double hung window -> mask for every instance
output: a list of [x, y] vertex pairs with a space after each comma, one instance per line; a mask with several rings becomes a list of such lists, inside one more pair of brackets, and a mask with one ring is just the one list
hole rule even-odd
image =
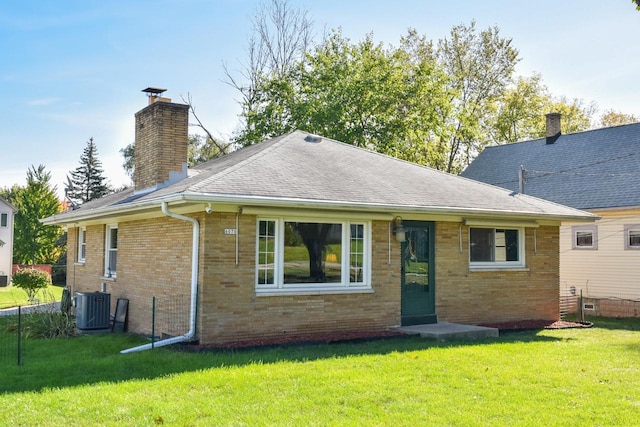
[[86, 260], [86, 228], [83, 227], [78, 229], [78, 248], [77, 259], [78, 263], [84, 263]]
[[370, 288], [370, 225], [366, 222], [336, 221], [316, 221], [276, 218], [272, 219], [259, 219], [257, 226], [257, 243], [256, 288], [258, 292], [289, 291], [293, 292], [347, 290]]
[[8, 227], [8, 214], [6, 213], [1, 213], [0, 216], [0, 227], [4, 228], [7, 227]]
[[118, 229], [117, 225], [107, 225], [106, 228], [105, 255], [105, 277], [110, 278], [115, 278], [117, 271], [117, 259], [118, 237]]

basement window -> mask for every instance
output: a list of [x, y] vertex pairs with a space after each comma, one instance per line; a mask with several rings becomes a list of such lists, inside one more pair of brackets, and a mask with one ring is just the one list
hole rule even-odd
[[491, 228], [469, 228], [469, 239], [470, 247], [469, 252], [471, 269], [491, 269], [514, 268], [522, 268], [525, 266], [524, 261], [524, 246], [523, 229]]
[[640, 249], [640, 224], [635, 224], [631, 225], [624, 225], [625, 235], [625, 249], [629, 249], [634, 250]]
[[256, 264], [256, 293], [282, 293], [347, 292], [371, 288], [370, 279], [370, 224], [366, 222], [359, 222], [324, 220], [313, 221], [284, 218], [259, 219], [257, 223]]
[[572, 227], [572, 249], [589, 250], [597, 250], [597, 225], [588, 225], [586, 226], [576, 226]]

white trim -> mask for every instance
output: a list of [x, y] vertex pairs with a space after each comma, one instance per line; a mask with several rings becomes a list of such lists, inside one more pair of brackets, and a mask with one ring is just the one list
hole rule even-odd
[[[255, 287], [257, 295], [286, 294], [315, 294], [361, 292], [371, 290], [371, 274], [372, 254], [371, 225], [371, 221], [352, 221], [345, 219], [340, 220], [314, 217], [310, 218], [306, 217], [302, 218], [294, 216], [280, 217], [256, 217], [256, 244]], [[312, 222], [341, 225], [341, 281], [337, 283], [284, 283], [284, 237], [285, 223], [297, 221]], [[275, 282], [271, 284], [259, 284], [260, 273], [265, 270], [260, 268], [260, 222], [275, 222], [273, 277]], [[351, 282], [351, 238], [350, 225], [363, 225], [362, 280], [359, 282]]]
[[[591, 225], [573, 226], [571, 228], [572, 249], [577, 250], [598, 250], [598, 228], [596, 224], [589, 224]], [[591, 245], [578, 245], [577, 238], [577, 233], [591, 233], [592, 243]]]
[[538, 228], [539, 224], [535, 221], [516, 221], [508, 220], [484, 219], [472, 219], [464, 219], [464, 224], [469, 226], [473, 228], [503, 228], [508, 229], [531, 228]]
[[[468, 227], [469, 239], [469, 270], [472, 271], [509, 270], [517, 270], [522, 271], [526, 269], [525, 244], [526, 235], [524, 228], [516, 228], [500, 225], [501, 226], [483, 227]], [[496, 244], [495, 239], [495, 233], [497, 229], [504, 230], [514, 230], [518, 232], [518, 261], [484, 261], [480, 262], [471, 260], [471, 247], [472, 243], [471, 238], [471, 228], [493, 230], [494, 234], [493, 250], [495, 255]]]
[[[118, 230], [118, 224], [107, 224], [105, 227], [104, 267], [104, 278], [109, 278], [113, 279], [117, 277], [117, 247], [118, 243], [116, 239], [115, 248], [111, 248], [111, 230]], [[111, 271], [109, 263], [110, 259], [110, 253], [115, 251], [116, 261], [116, 271]]]
[[77, 257], [76, 262], [79, 264], [84, 264], [86, 261], [86, 227], [78, 227], [78, 234]]
[[630, 240], [631, 236], [630, 235], [631, 231], [636, 232], [640, 232], [640, 224], [625, 224], [624, 227], [624, 246], [625, 250], [640, 250], [640, 245], [632, 245], [630, 244]]

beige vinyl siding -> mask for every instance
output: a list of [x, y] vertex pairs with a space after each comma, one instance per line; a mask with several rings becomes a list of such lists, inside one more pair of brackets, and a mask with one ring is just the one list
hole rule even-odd
[[603, 298], [614, 298], [640, 300], [640, 250], [625, 250], [625, 239], [624, 226], [630, 224], [640, 224], [640, 209], [620, 211], [591, 211], [602, 218], [596, 222], [597, 228], [597, 249], [572, 249], [572, 227], [585, 225], [582, 224], [563, 223], [560, 233], [560, 271], [561, 289], [565, 290], [575, 286], [577, 296], [581, 289], [584, 297]]

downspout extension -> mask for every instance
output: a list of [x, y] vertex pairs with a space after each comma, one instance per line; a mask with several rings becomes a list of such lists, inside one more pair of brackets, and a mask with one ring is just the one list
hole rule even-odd
[[191, 286], [190, 309], [190, 328], [188, 332], [182, 335], [162, 340], [151, 344], [147, 344], [123, 350], [119, 353], [124, 354], [136, 352], [187, 341], [192, 339], [195, 335], [196, 323], [197, 298], [198, 284], [199, 252], [199, 242], [200, 228], [199, 223], [196, 219], [169, 211], [167, 202], [162, 202], [161, 208], [163, 213], [167, 216], [172, 218], [189, 222], [193, 224], [192, 251]]

